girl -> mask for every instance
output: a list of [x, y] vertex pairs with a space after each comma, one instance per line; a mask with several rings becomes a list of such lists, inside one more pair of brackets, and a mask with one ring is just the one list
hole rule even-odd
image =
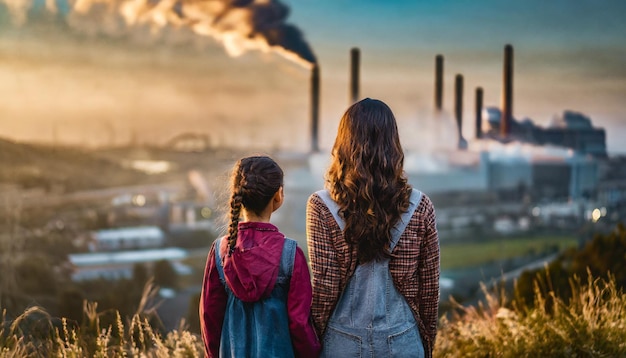
[[228, 235], [215, 241], [210, 250], [204, 275], [200, 306], [201, 329], [207, 357], [315, 357], [319, 354], [320, 346], [309, 318], [312, 292], [309, 271], [303, 251], [297, 246], [295, 241], [287, 238], [270, 222], [271, 214], [283, 204], [283, 172], [274, 160], [265, 156], [254, 156], [240, 159], [234, 167], [231, 180], [230, 221]]
[[307, 208], [307, 239], [313, 274], [313, 292], [312, 315], [318, 334], [322, 338], [322, 357], [364, 356], [385, 357], [393, 356], [412, 357], [431, 356], [436, 333], [439, 292], [439, 244], [433, 204], [427, 196], [409, 186], [403, 170], [404, 155], [400, 143], [395, 118], [390, 108], [380, 101], [367, 98], [351, 106], [342, 117], [332, 153], [332, 160], [326, 176], [326, 189], [310, 196]]

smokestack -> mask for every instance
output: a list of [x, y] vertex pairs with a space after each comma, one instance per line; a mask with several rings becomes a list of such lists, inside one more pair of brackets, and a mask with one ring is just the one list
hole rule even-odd
[[507, 138], [510, 134], [510, 129], [512, 120], [513, 90], [513, 47], [509, 44], [507, 44], [504, 49], [503, 85], [501, 117], [500, 126], [500, 133], [502, 138]]
[[467, 149], [467, 141], [463, 138], [462, 131], [462, 126], [463, 104], [463, 77], [460, 73], [455, 76], [455, 105], [454, 109], [458, 130], [458, 149]]
[[444, 57], [440, 54], [436, 56], [435, 71], [435, 108], [438, 113], [442, 110], [443, 98], [443, 67]]
[[360, 50], [357, 48], [352, 48], [350, 53], [351, 55], [351, 66], [350, 89], [350, 104], [355, 103], [359, 98], [359, 80], [360, 54]]
[[459, 138], [461, 137], [462, 129], [463, 95], [463, 77], [460, 73], [455, 76], [455, 104], [454, 109], [455, 117], [457, 124], [459, 134]]
[[319, 67], [316, 63], [312, 68], [311, 75], [311, 140], [311, 152], [319, 152], [318, 139], [319, 114], [320, 92], [320, 88], [319, 84], [320, 80], [319, 75]]
[[482, 122], [483, 100], [483, 90], [480, 86], [476, 88], [475, 97], [475, 131], [476, 129], [475, 138], [478, 139], [482, 139]]

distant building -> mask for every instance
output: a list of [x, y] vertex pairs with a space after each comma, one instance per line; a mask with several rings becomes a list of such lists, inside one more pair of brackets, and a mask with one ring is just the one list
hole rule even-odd
[[461, 155], [466, 157], [466, 164], [461, 165], [450, 163], [436, 170], [429, 170], [427, 165], [422, 165], [420, 158], [409, 156], [405, 157], [406, 169], [409, 180], [422, 190], [430, 194], [450, 192], [473, 192], [514, 193], [518, 196], [531, 193], [546, 200], [560, 200], [588, 198], [594, 194], [599, 180], [598, 162], [589, 156], [583, 156], [563, 150], [558, 150], [553, 154], [543, 149], [521, 153], [493, 152], [462, 152], [453, 154], [451, 160]]
[[93, 252], [112, 251], [135, 250], [162, 247], [166, 241], [165, 233], [158, 227], [154, 226], [144, 226], [142, 227], [128, 227], [95, 231], [88, 234], [85, 243], [88, 249]]
[[211, 148], [211, 142], [209, 136], [205, 134], [197, 133], [183, 133], [176, 136], [169, 141], [166, 146], [174, 150], [184, 152], [205, 152]]
[[136, 264], [144, 264], [148, 265], [163, 260], [169, 261], [178, 274], [189, 274], [192, 270], [180, 262], [188, 256], [188, 252], [180, 248], [168, 247], [170, 248], [131, 251], [111, 252], [72, 254], [68, 255], [68, 259], [72, 269], [72, 274], [71, 276], [73, 281], [84, 281], [100, 279], [112, 280], [123, 279], [130, 279], [133, 275], [133, 269]]
[[572, 149], [579, 154], [589, 154], [595, 157], [603, 158], [607, 157], [606, 140], [606, 134], [604, 128], [597, 128], [593, 127], [591, 119], [582, 113], [567, 110], [560, 116], [553, 118], [550, 126], [546, 127], [537, 126], [528, 117], [519, 122], [512, 118], [510, 132], [510, 138], [500, 138], [500, 122], [501, 114], [500, 109], [493, 107], [486, 108], [487, 129], [486, 136], [498, 140], [504, 140], [508, 141], [515, 140], [522, 142], [538, 145], [553, 145]]
[[626, 156], [616, 156], [608, 159], [602, 163], [600, 171], [601, 177], [597, 190], [598, 205], [607, 209], [607, 215], [612, 222], [621, 222], [626, 223]]

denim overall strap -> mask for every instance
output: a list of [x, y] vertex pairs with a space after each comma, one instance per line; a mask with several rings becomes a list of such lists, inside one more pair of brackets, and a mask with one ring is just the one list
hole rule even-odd
[[332, 199], [328, 190], [320, 190], [315, 193], [323, 200], [325, 204], [328, 208], [342, 231], [344, 230], [345, 224], [343, 220], [339, 214], [339, 207], [337, 203]]
[[[392, 252], [409, 222], [422, 197], [422, 193], [416, 189], [412, 189], [409, 201], [409, 206], [407, 211], [401, 215], [400, 219], [392, 229], [391, 232], [392, 236], [391, 238], [389, 251]], [[339, 206], [331, 197], [329, 192], [326, 189], [315, 192], [324, 202], [332, 214], [335, 220], [338, 224], [341, 230], [343, 231], [345, 227], [345, 223], [339, 214]]]
[[400, 237], [411, 219], [415, 210], [421, 201], [422, 195], [421, 191], [416, 189], [412, 189], [409, 201], [409, 206], [406, 212], [401, 215], [400, 219], [392, 229], [391, 231], [392, 235], [390, 245], [389, 252], [393, 252], [394, 249], [398, 242]]

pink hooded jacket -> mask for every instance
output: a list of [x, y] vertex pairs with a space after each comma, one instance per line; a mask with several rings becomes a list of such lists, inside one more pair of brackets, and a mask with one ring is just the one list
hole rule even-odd
[[[235, 296], [243, 301], [253, 302], [268, 296], [273, 289], [277, 278], [281, 255], [285, 236], [271, 223], [246, 222], [239, 223], [237, 244], [231, 256], [228, 255], [228, 244], [226, 238], [221, 240], [220, 255], [223, 259], [225, 279]], [[290, 333], [294, 350], [297, 357], [317, 357], [321, 349], [310, 319], [310, 311], [312, 296], [312, 291], [309, 270], [303, 251], [297, 247], [287, 300]], [[215, 244], [213, 244], [208, 255], [199, 309], [202, 334], [205, 347], [205, 352], [208, 357], [219, 357], [220, 340], [227, 298], [226, 290], [219, 278], [215, 258]], [[272, 333], [268, 325], [268, 334]]]

